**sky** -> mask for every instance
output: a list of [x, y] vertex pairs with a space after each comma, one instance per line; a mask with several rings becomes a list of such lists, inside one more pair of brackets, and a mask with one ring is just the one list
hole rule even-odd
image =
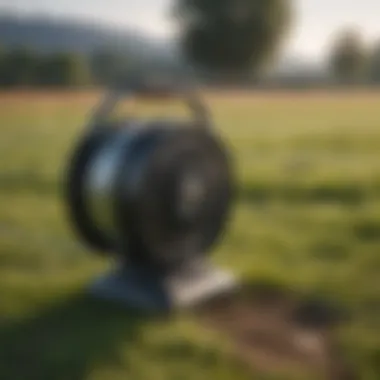
[[[352, 26], [361, 28], [365, 38], [370, 41], [380, 36], [380, 0], [293, 0], [296, 13], [296, 17], [291, 34], [288, 38], [286, 49], [289, 53], [300, 54], [306, 57], [320, 58], [331, 39], [332, 34], [341, 27]], [[0, 13], [8, 10], [24, 13], [41, 13], [48, 15], [82, 18], [87, 18], [120, 26], [127, 26], [140, 29], [159, 36], [170, 36], [175, 32], [168, 16], [170, 7], [176, 0], [0, 0]]]

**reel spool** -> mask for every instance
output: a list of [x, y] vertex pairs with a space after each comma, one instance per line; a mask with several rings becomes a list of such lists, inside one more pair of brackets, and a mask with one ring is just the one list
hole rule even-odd
[[134, 120], [110, 121], [111, 112], [124, 97], [139, 94], [120, 91], [109, 94], [95, 112], [92, 122], [75, 150], [68, 166], [66, 196], [70, 219], [78, 235], [91, 249], [116, 259], [119, 264], [117, 270], [96, 281], [92, 288], [97, 296], [122, 299], [129, 304], [146, 308], [157, 308], [181, 306], [199, 301], [208, 296], [231, 288], [234, 283], [232, 277], [213, 268], [207, 260], [210, 250], [222, 234], [228, 222], [233, 193], [233, 183], [230, 159], [223, 144], [213, 131], [211, 120], [205, 107], [194, 94], [180, 94], [192, 113], [191, 120]]

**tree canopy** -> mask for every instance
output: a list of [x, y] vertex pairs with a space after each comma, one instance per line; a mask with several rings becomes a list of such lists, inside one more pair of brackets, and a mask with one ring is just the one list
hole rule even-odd
[[370, 72], [370, 78], [373, 83], [379, 84], [380, 82], [380, 41], [377, 41], [374, 46], [371, 53], [369, 70]]
[[175, 16], [178, 20], [180, 35], [180, 41], [185, 57], [198, 68], [210, 70], [222, 73], [244, 73], [248, 72], [255, 73], [265, 66], [274, 56], [288, 30], [291, 20], [291, 5], [289, 0], [178, 0], [175, 9]]
[[37, 68], [37, 56], [31, 50], [24, 48], [18, 48], [6, 53], [3, 50], [1, 61], [1, 76], [0, 81], [2, 85], [11, 87], [14, 86], [30, 86], [35, 84], [35, 75]]
[[368, 66], [368, 53], [365, 44], [361, 35], [356, 29], [345, 29], [339, 33], [332, 47], [330, 62], [333, 73], [338, 82], [352, 84], [362, 80], [366, 74]]

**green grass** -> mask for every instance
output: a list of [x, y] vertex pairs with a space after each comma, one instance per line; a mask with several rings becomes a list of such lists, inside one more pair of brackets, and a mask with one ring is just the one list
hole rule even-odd
[[[229, 266], [245, 279], [275, 281], [302, 293], [319, 294], [348, 309], [352, 318], [338, 331], [338, 337], [350, 362], [358, 369], [362, 379], [377, 380], [380, 374], [380, 95], [336, 95], [327, 96], [257, 96], [250, 99], [210, 99], [216, 122], [234, 157], [239, 187], [236, 211], [228, 233], [215, 252], [215, 259], [219, 264]], [[86, 283], [108, 265], [84, 249], [72, 234], [65, 218], [59, 191], [67, 157], [91, 109], [91, 102], [77, 101], [75, 97], [45, 102], [32, 98], [19, 101], [15, 97], [0, 102], [0, 380], [104, 380], [247, 379], [252, 377], [231, 355], [232, 346], [224, 336], [208, 330], [190, 316], [180, 315], [168, 321], [128, 314], [116, 307], [106, 308], [99, 302], [87, 299], [83, 294]]]

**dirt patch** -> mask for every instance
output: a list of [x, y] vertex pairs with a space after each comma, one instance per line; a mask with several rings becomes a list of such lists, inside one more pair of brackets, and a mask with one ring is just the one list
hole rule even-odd
[[334, 339], [334, 330], [342, 320], [343, 314], [318, 300], [301, 300], [294, 295], [281, 290], [251, 288], [247, 286], [239, 294], [235, 294], [216, 299], [203, 306], [198, 310], [199, 316], [207, 327], [228, 335], [236, 347], [238, 359], [249, 365], [255, 373], [290, 375], [293, 380], [298, 373], [309, 379], [348, 380], [356, 379], [355, 373], [347, 365]]

